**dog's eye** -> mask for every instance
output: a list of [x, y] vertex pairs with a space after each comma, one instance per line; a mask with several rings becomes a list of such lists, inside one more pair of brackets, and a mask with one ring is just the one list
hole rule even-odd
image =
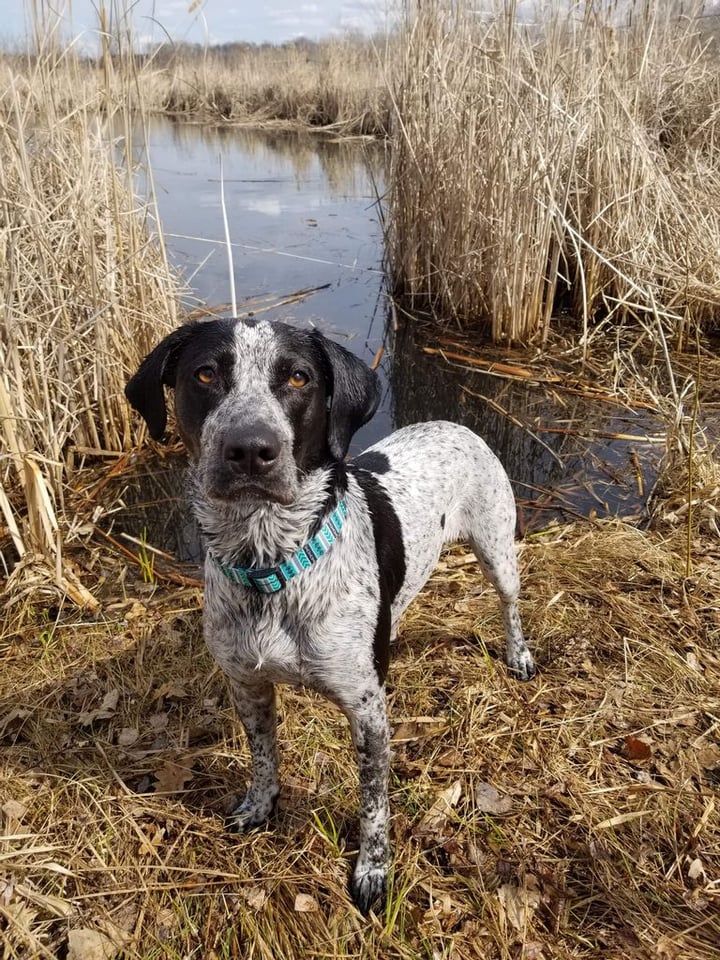
[[290, 386], [298, 389], [304, 387], [308, 382], [309, 378], [302, 370], [295, 370], [289, 378], [288, 382]]
[[211, 385], [215, 380], [215, 372], [212, 367], [204, 366], [195, 371], [195, 378], [201, 383], [205, 385]]

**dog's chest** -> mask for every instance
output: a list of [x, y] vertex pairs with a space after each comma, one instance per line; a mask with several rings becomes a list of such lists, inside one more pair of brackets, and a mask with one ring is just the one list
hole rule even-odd
[[325, 626], [332, 615], [332, 597], [319, 590], [292, 591], [288, 589], [281, 595], [263, 596], [238, 592], [238, 586], [210, 582], [206, 587], [204, 622], [206, 642], [218, 665], [231, 677], [245, 681], [252, 675], [274, 682], [317, 686], [318, 669], [328, 657]]

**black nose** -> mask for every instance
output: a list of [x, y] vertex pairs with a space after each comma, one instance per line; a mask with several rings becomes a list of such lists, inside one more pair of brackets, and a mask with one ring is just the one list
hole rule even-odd
[[281, 452], [281, 442], [277, 435], [267, 426], [260, 424], [254, 424], [235, 430], [225, 436], [222, 449], [222, 457], [235, 472], [251, 476], [263, 476], [271, 472]]

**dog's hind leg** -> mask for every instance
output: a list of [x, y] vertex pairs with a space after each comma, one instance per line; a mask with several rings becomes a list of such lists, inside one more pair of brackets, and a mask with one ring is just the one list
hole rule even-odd
[[389, 733], [384, 686], [365, 692], [358, 702], [351, 707], [342, 705], [349, 721], [359, 769], [360, 801], [360, 838], [359, 853], [350, 884], [351, 897], [362, 914], [367, 915], [373, 905], [381, 905], [385, 899], [390, 854], [388, 840], [389, 805], [388, 800], [389, 753]]
[[518, 604], [520, 582], [514, 538], [514, 516], [503, 517], [503, 523], [495, 525], [489, 524], [474, 532], [468, 539], [485, 575], [495, 588], [498, 596], [503, 622], [506, 643], [505, 658], [508, 668], [516, 678], [528, 681], [535, 673], [535, 664], [524, 638]]
[[276, 723], [275, 691], [273, 684], [268, 682], [248, 684], [230, 680], [229, 684], [233, 700], [247, 736], [252, 760], [252, 782], [242, 802], [226, 819], [226, 826], [230, 831], [244, 832], [264, 823], [273, 813], [279, 793], [278, 756], [276, 737]]

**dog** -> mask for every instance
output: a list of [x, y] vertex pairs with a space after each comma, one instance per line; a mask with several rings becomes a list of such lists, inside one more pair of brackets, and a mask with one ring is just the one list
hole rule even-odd
[[353, 434], [374, 415], [380, 398], [379, 377], [356, 356], [320, 333], [266, 320], [219, 319], [188, 323], [166, 336], [145, 359], [126, 386], [126, 397], [144, 419], [154, 440], [162, 439], [166, 426], [165, 386], [173, 388], [177, 428], [189, 453], [191, 502], [206, 544], [204, 636], [212, 655], [226, 675], [234, 703], [246, 732], [252, 759], [252, 778], [245, 797], [229, 818], [229, 828], [242, 832], [263, 824], [273, 813], [279, 792], [274, 683], [300, 684], [318, 691], [338, 705], [348, 719], [360, 771], [360, 844], [350, 884], [351, 898], [364, 915], [385, 899], [389, 865], [388, 818], [389, 731], [385, 692], [390, 647], [402, 613], [430, 577], [444, 543], [466, 538], [498, 595], [504, 625], [507, 667], [519, 680], [534, 675], [533, 659], [524, 640], [518, 608], [519, 578], [514, 541], [515, 503], [507, 473], [484, 442], [467, 428], [448, 422], [426, 422], [400, 429], [348, 462], [344, 462]]

